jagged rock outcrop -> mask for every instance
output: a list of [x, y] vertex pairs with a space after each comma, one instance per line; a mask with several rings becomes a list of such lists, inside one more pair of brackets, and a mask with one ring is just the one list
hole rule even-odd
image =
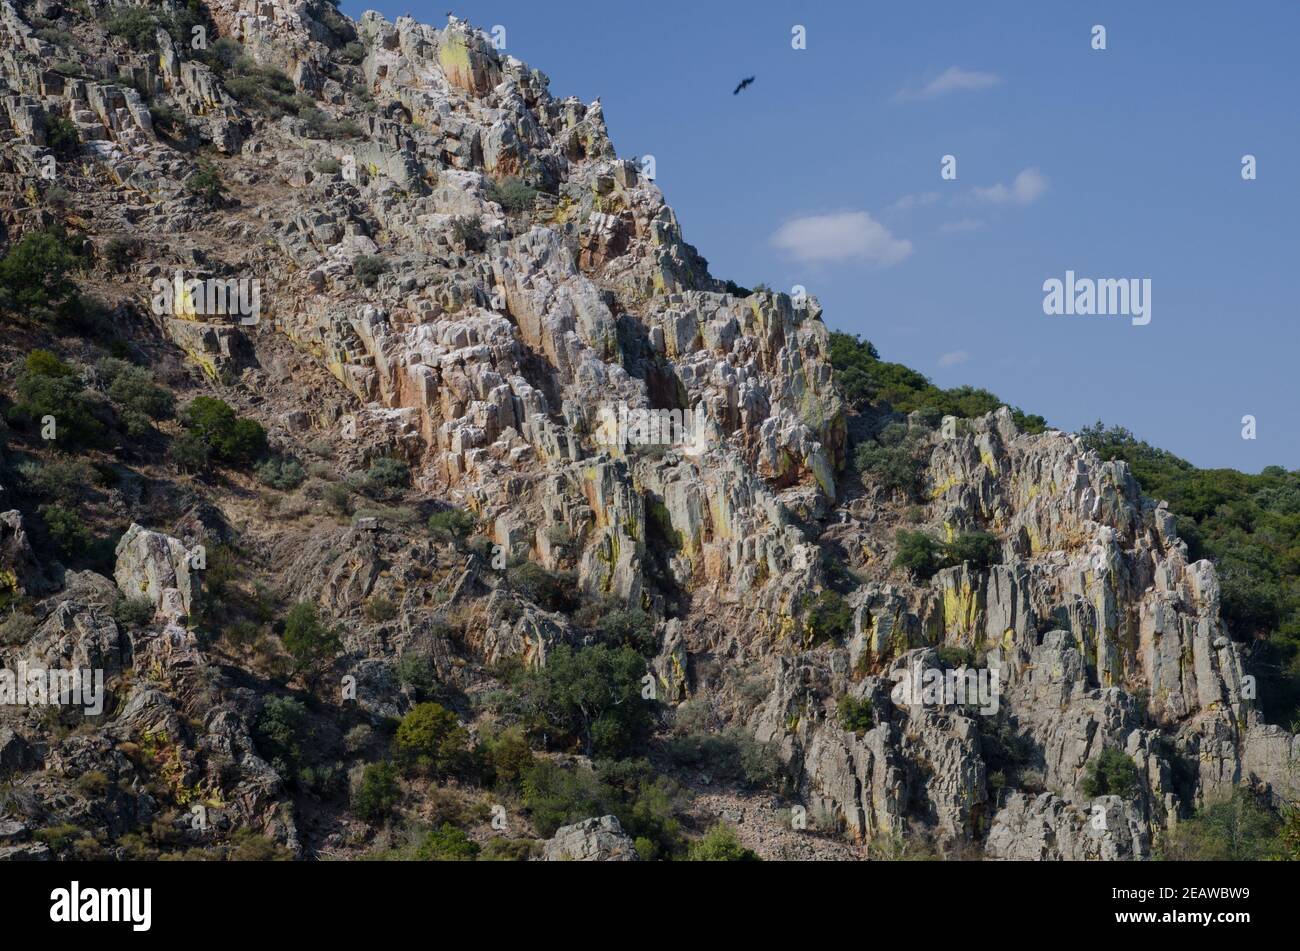
[[193, 562], [195, 555], [179, 540], [132, 524], [117, 545], [114, 577], [125, 597], [132, 598], [145, 597], [155, 605], [159, 617], [172, 622], [181, 622], [190, 614], [196, 603], [199, 585]]
[[542, 857], [543, 861], [634, 861], [638, 858], [632, 840], [624, 832], [617, 818], [611, 814], [558, 828], [551, 839], [547, 840], [543, 847]]
[[[276, 452], [314, 460], [298, 513], [253, 504], [252, 479], [192, 480], [174, 508], [136, 480], [130, 513], [189, 513], [166, 533], [132, 524], [117, 545], [113, 579], [126, 599], [148, 598], [156, 616], [130, 629], [113, 617], [116, 594], [106, 577], [38, 563], [20, 511], [0, 513], [0, 596], [37, 601], [3, 660], [104, 670], [113, 699], [102, 732], [48, 745], [24, 712], [0, 730], [0, 769], [41, 771], [40, 792], [89, 824], [89, 797], [69, 794], [70, 780], [97, 771], [132, 789], [141, 822], [164, 813], [155, 798], [209, 803], [228, 829], [252, 828], [293, 849], [362, 841], [353, 827], [299, 829], [288, 802], [308, 785], [290, 758], [259, 750], [259, 719], [292, 674], [272, 638], [243, 643], [196, 620], [205, 543], [250, 536], [247, 571], [275, 588], [256, 608], [307, 603], [343, 646], [298, 683], [358, 719], [360, 738], [326, 737], [311, 779], [327, 789], [344, 758], [366, 748], [365, 730], [405, 713], [437, 683], [440, 698], [474, 707], [513, 665], [544, 666], [558, 645], [592, 643], [591, 622], [535, 602], [509, 574], [524, 559], [557, 574], [564, 599], [645, 610], [649, 691], [666, 708], [703, 697], [718, 720], [777, 748], [793, 797], [859, 843], [923, 833], [1003, 859], [1147, 859], [1175, 820], [1243, 785], [1281, 803], [1296, 799], [1300, 738], [1262, 721], [1244, 651], [1224, 625], [1214, 565], [1191, 560], [1167, 505], [1144, 496], [1126, 463], [1103, 461], [1067, 432], [1022, 433], [1009, 409], [940, 425], [881, 406], [852, 419], [859, 432], [888, 421], [907, 426], [925, 458], [923, 495], [905, 500], [846, 478], [851, 417], [833, 381], [828, 330], [815, 297], [739, 289], [712, 276], [655, 181], [653, 163], [618, 157], [599, 103], [551, 96], [548, 77], [501, 50], [492, 36], [453, 16], [443, 28], [367, 12], [355, 24], [329, 5], [283, 0], [209, 0], [211, 23], [232, 48], [203, 57], [161, 28], [149, 54], [102, 40], [82, 70], [52, 68], [56, 51], [22, 6], [0, 0], [0, 182], [6, 238], [53, 221], [33, 185], [51, 165], [99, 259], [125, 235], [144, 249], [92, 276], [121, 300], [113, 324], [200, 370], [178, 388], [219, 392], [266, 425]], [[923, 579], [892, 567], [902, 527], [943, 539], [976, 529], [996, 536], [1000, 564], [952, 564]], [[154, 281], [187, 278], [257, 280], [258, 315], [171, 313], [151, 301]], [[612, 815], [560, 828], [544, 849], [546, 859], [633, 860], [636, 849]], [[1134, 792], [1088, 797], [1088, 770], [1106, 750], [1122, 750], [1138, 770]], [[993, 687], [980, 701], [908, 696], [897, 687], [932, 674]], [[481, 539], [430, 539], [423, 523], [450, 504], [466, 511]], [[413, 485], [400, 502], [365, 475], [379, 459], [407, 464]], [[842, 594], [852, 629], [817, 630], [809, 606], [833, 590]], [[22, 824], [0, 827], [0, 857], [48, 857]], [[228, 511], [192, 518], [205, 493], [224, 495]], [[245, 683], [224, 668], [259, 663]], [[127, 489], [110, 490], [120, 522]], [[217, 175], [221, 195], [196, 186]]]

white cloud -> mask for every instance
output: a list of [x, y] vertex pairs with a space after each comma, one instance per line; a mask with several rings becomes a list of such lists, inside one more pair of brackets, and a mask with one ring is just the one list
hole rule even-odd
[[991, 204], [1013, 204], [1023, 206], [1031, 204], [1044, 194], [1048, 186], [1048, 180], [1037, 167], [1029, 167], [1020, 172], [1009, 186], [1001, 183], [987, 187], [976, 187], [971, 194], [976, 200]]
[[952, 367], [969, 361], [969, 353], [963, 350], [959, 350], [942, 354], [938, 360], [939, 367]]
[[868, 260], [885, 268], [899, 263], [911, 254], [913, 247], [910, 240], [897, 238], [888, 229], [865, 212], [840, 212], [791, 219], [782, 225], [771, 238], [771, 244], [795, 259], [805, 262], [836, 262], [854, 259]]
[[939, 200], [941, 196], [938, 192], [924, 192], [926, 193], [904, 195], [887, 207], [886, 212], [898, 212], [909, 211], [914, 208], [927, 206], [933, 204]]
[[1000, 83], [1002, 79], [995, 74], [986, 72], [966, 70], [953, 65], [938, 76], [918, 89], [912, 86], [905, 87], [896, 94], [895, 101], [903, 101], [933, 98], [957, 91], [973, 91], [989, 88]]
[[939, 227], [939, 232], [946, 234], [959, 233], [973, 231], [981, 229], [984, 225], [983, 221], [977, 219], [967, 218], [957, 220], [943, 223]]

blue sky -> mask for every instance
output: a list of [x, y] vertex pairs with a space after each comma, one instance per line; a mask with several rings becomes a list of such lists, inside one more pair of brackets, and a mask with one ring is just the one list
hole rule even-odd
[[[1300, 331], [1296, 330], [1300, 202], [1300, 70], [1295, 69], [1300, 4], [1269, 0], [1249, 4], [1051, 3], [677, 2], [632, 3], [447, 0], [441, 6], [344, 3], [353, 17], [370, 8], [441, 25], [448, 9], [482, 27], [505, 26], [508, 52], [550, 75], [553, 95], [600, 99], [619, 155], [655, 155], [658, 180], [686, 232], [718, 277], [785, 290], [798, 283], [820, 298], [829, 327], [865, 336], [889, 359], [908, 364], [946, 387], [969, 382], [1069, 430], [1102, 418], [1203, 466], [1300, 468]], [[1043, 312], [1043, 281], [1069, 271], [1090, 278], [1150, 278], [1152, 322], [1137, 327], [1127, 318], [1048, 317]], [[1240, 163], [1247, 152], [1257, 157], [1258, 180], [1243, 182]], [[940, 179], [943, 155], [957, 157], [957, 180]], [[1091, 49], [1093, 24], [1106, 26], [1106, 51]], [[807, 27], [807, 49], [791, 49], [793, 25]], [[1257, 418], [1257, 440], [1242, 439], [1242, 416]], [[733, 97], [735, 83], [752, 74], [754, 85]]]

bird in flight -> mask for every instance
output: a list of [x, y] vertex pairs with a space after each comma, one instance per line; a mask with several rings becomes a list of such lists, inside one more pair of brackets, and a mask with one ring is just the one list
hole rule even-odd
[[735, 96], [754, 82], [755, 77], [751, 76], [742, 80], [737, 86], [733, 92]]

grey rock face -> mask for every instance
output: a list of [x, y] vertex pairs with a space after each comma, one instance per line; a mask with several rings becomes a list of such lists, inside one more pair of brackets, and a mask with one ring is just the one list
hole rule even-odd
[[155, 604], [159, 618], [173, 622], [183, 621], [192, 610], [199, 590], [198, 577], [191, 565], [191, 552], [177, 539], [132, 524], [117, 545], [114, 577], [123, 594], [129, 598], [145, 597]]
[[544, 861], [634, 861], [638, 858], [632, 841], [624, 832], [616, 817], [608, 815], [562, 827], [544, 844], [542, 856]]

